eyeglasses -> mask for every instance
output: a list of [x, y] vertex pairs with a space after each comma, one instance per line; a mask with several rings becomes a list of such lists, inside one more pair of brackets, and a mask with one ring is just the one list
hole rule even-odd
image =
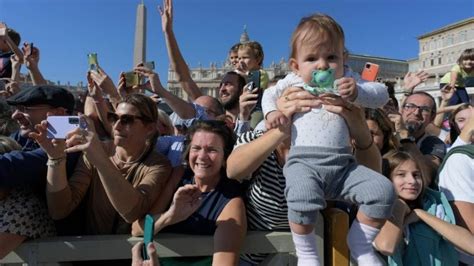
[[413, 112], [418, 109], [421, 110], [422, 114], [426, 114], [425, 115], [433, 113], [432, 112], [432, 108], [428, 106], [418, 106], [414, 104], [410, 103], [408, 103], [403, 105], [403, 108], [408, 111]]
[[17, 111], [22, 112], [20, 113], [25, 113], [37, 110], [48, 109], [51, 107], [49, 106], [30, 106], [16, 105], [15, 107]]
[[114, 113], [110, 112], [107, 115], [108, 120], [112, 123], [114, 124], [118, 121], [120, 121], [120, 124], [124, 126], [127, 125], [132, 125], [135, 121], [135, 119], [139, 119], [143, 121], [144, 122], [151, 122], [151, 120], [141, 116], [125, 114], [121, 115], [120, 116]]

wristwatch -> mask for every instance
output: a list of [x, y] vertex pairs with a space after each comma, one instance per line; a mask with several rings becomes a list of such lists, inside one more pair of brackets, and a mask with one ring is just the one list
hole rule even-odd
[[405, 143], [416, 143], [416, 141], [415, 137], [411, 136], [409, 136], [407, 137], [402, 139], [401, 138], [399, 142], [402, 144]]

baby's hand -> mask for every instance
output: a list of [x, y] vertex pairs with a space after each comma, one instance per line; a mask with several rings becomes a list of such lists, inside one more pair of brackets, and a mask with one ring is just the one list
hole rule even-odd
[[289, 121], [288, 119], [282, 112], [278, 111], [273, 111], [267, 114], [265, 123], [267, 130], [269, 130], [273, 128], [277, 128], [280, 126], [287, 125]]
[[358, 93], [355, 79], [354, 78], [344, 77], [345, 78], [338, 79], [336, 82], [336, 86], [340, 96], [345, 100], [350, 101], [354, 101], [357, 97]]

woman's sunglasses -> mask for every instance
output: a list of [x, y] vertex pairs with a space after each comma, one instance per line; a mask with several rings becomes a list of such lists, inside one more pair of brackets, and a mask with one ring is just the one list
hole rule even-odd
[[120, 121], [120, 124], [125, 126], [126, 125], [132, 125], [135, 121], [135, 119], [139, 119], [143, 121], [144, 122], [150, 122], [150, 120], [146, 118], [141, 116], [125, 114], [121, 115], [120, 116], [114, 113], [110, 112], [107, 115], [108, 121], [114, 124], [118, 121]]

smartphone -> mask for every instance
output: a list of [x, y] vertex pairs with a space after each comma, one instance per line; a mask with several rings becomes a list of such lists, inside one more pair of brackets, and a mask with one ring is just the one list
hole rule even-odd
[[33, 52], [33, 43], [29, 43], [25, 45], [24, 44], [23, 51], [26, 56], [31, 56]]
[[31, 42], [30, 45], [30, 49], [28, 55], [31, 56], [33, 52], [34, 46], [33, 42]]
[[98, 64], [97, 53], [90, 53], [87, 55], [88, 57], [89, 70], [94, 71], [98, 71]]
[[147, 251], [147, 247], [149, 243], [153, 242], [154, 234], [154, 220], [152, 215], [148, 214], [145, 217], [144, 235], [143, 238], [144, 246], [143, 244], [142, 255], [143, 259], [148, 260], [149, 258]]
[[248, 75], [248, 81], [253, 83], [253, 86], [252, 91], [255, 88], [260, 88], [260, 71], [258, 70], [252, 70]]
[[155, 65], [154, 61], [148, 61], [150, 62], [146, 62], [142, 65], [145, 65], [143, 66], [149, 69], [153, 70], [155, 69]]
[[128, 72], [127, 72], [123, 75], [125, 75], [125, 86], [127, 87], [131, 87], [140, 85], [140, 78], [138, 74], [132, 71]]
[[71, 131], [77, 128], [85, 128], [85, 123], [81, 120], [79, 116], [48, 116], [47, 119], [48, 124], [47, 127], [47, 138], [52, 139], [65, 139], [67, 134]]
[[374, 81], [376, 80], [379, 69], [379, 65], [373, 63], [367, 62], [365, 65], [363, 70], [361, 76], [362, 79], [368, 81]]
[[251, 81], [245, 85], [244, 88], [245, 88], [249, 91], [252, 92], [256, 87], [253, 81]]

